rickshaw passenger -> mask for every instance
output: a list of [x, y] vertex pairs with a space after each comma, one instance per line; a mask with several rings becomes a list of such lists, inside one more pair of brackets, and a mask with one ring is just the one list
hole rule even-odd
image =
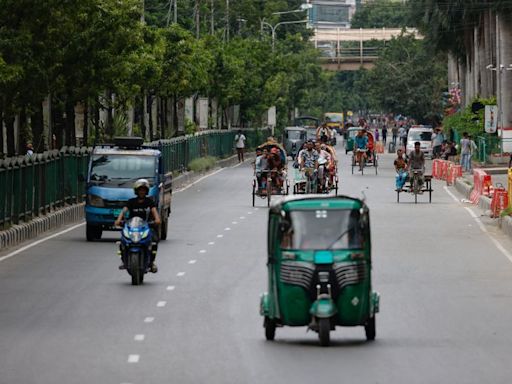
[[406, 181], [407, 175], [407, 160], [403, 157], [403, 153], [402, 149], [398, 149], [397, 152], [397, 157], [394, 162], [394, 165], [396, 173], [396, 187], [397, 191], [401, 191]]
[[366, 152], [368, 149], [368, 138], [366, 134], [364, 129], [360, 129], [354, 139], [354, 146], [356, 157], [357, 162], [361, 162], [361, 156], [367, 158], [367, 156]]
[[284, 165], [281, 156], [279, 148], [274, 147], [271, 149], [271, 153], [268, 159], [268, 168], [271, 172], [272, 179], [276, 181], [276, 186], [281, 189], [283, 182], [282, 176], [282, 172]]
[[266, 170], [267, 172], [269, 168], [268, 165], [268, 151], [266, 148], [261, 151], [261, 155], [260, 155], [256, 158], [255, 165], [255, 171], [258, 184], [259, 189], [265, 188], [267, 175]]
[[[326, 150], [326, 144], [321, 144], [317, 142], [315, 148], [319, 155], [318, 177], [320, 181], [320, 189], [325, 183], [325, 171], [329, 172], [329, 171], [331, 167], [331, 157], [330, 153]], [[327, 162], [323, 165], [325, 166], [320, 166], [320, 159], [324, 158]]]

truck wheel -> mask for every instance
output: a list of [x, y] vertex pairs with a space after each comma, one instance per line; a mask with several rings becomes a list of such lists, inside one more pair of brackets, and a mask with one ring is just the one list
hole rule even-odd
[[265, 334], [266, 340], [273, 341], [275, 337], [276, 325], [275, 320], [273, 320], [267, 317], [265, 317], [264, 322]]
[[365, 326], [365, 331], [366, 337], [368, 341], [372, 341], [375, 340], [376, 334], [376, 326], [375, 315], [369, 319]]
[[92, 241], [101, 239], [102, 233], [102, 229], [101, 227], [87, 224], [86, 227], [86, 235], [87, 241]]
[[168, 217], [164, 215], [162, 218], [161, 222], [160, 231], [160, 238], [161, 240], [165, 240], [167, 239], [168, 223]]
[[330, 319], [326, 318], [320, 318], [322, 319], [318, 319], [318, 329], [320, 344], [322, 346], [329, 346], [330, 342]]

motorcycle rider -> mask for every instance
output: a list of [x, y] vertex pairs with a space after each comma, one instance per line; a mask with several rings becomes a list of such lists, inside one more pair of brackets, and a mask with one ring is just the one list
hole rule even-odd
[[[130, 218], [139, 217], [148, 222], [151, 214], [152, 219], [153, 217], [154, 226], [157, 227], [161, 224], [161, 220], [157, 210], [155, 202], [147, 196], [151, 187], [147, 179], [139, 179], [134, 183], [133, 187], [136, 197], [129, 199], [126, 205], [122, 210], [115, 222], [115, 226], [120, 227], [126, 213], [128, 213]], [[158, 232], [155, 227], [151, 229], [152, 239], [152, 246], [150, 272], [155, 273], [158, 271], [155, 261], [159, 238], [158, 237]], [[125, 267], [123, 263], [119, 268], [124, 269]]]

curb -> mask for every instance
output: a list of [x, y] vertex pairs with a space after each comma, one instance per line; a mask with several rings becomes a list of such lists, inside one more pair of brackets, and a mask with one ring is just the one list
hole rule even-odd
[[38, 217], [27, 223], [15, 225], [8, 229], [0, 232], [0, 249], [4, 250], [6, 248], [18, 245], [23, 242], [34, 238], [48, 231], [53, 230], [67, 224], [76, 223], [84, 218], [84, 203], [73, 205], [60, 209], [42, 217]]
[[[59, 209], [44, 216], [35, 218], [29, 222], [13, 226], [6, 230], [0, 231], [0, 249], [3, 250], [20, 244], [31, 239], [35, 238], [44, 233], [66, 225], [75, 223], [84, 219], [84, 209], [85, 203], [80, 203]], [[173, 179], [173, 189], [179, 189], [187, 185], [214, 170], [212, 169], [207, 172], [201, 173], [187, 172], [178, 176]], [[218, 161], [216, 169], [232, 166], [238, 163], [238, 157], [235, 155]], [[246, 162], [251, 159], [251, 156], [247, 156]]]
[[500, 226], [503, 233], [512, 238], [512, 217], [508, 216], [504, 217], [500, 220]]
[[469, 199], [471, 192], [473, 188], [472, 185], [469, 184], [461, 180], [461, 178], [457, 178], [454, 183], [454, 185], [457, 191], [464, 196], [465, 199]]

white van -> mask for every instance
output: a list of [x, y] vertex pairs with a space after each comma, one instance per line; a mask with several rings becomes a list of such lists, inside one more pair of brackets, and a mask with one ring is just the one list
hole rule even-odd
[[432, 158], [433, 156], [432, 137], [433, 131], [432, 127], [426, 126], [412, 126], [408, 131], [406, 151], [407, 155], [414, 150], [414, 142], [420, 142], [421, 150], [426, 157]]

